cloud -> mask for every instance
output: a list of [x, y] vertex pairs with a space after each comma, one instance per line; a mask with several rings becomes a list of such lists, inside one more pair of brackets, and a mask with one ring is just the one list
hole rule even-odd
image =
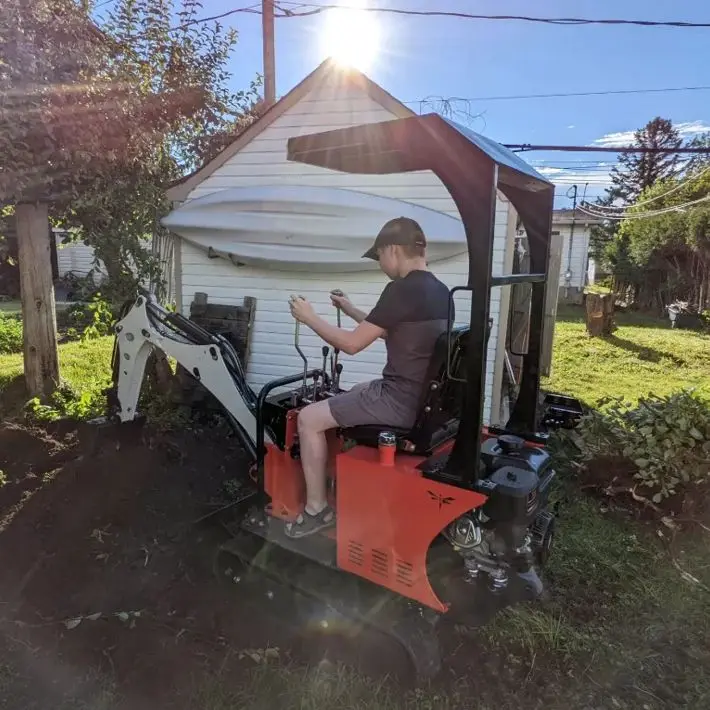
[[633, 143], [635, 131], [629, 131], [619, 132], [606, 134], [603, 136], [594, 140], [591, 145], [606, 147], [621, 147], [630, 145]]
[[[621, 132], [609, 133], [593, 141], [591, 145], [606, 147], [621, 147], [633, 145], [635, 130]], [[710, 125], [700, 120], [677, 123], [674, 125], [681, 137], [685, 139], [710, 131]]]
[[708, 132], [710, 132], [710, 125], [705, 124], [703, 121], [695, 121], [691, 122], [684, 122], [676, 124], [675, 125], [681, 136], [685, 138], [694, 136]]
[[570, 125], [566, 128], [570, 129], [574, 129], [576, 127], [573, 123], [573, 125]]
[[584, 189], [584, 185], [588, 183], [588, 189], [590, 193], [596, 190], [603, 189], [611, 185], [610, 172], [612, 165], [608, 163], [603, 162], [597, 164], [594, 169], [574, 168], [567, 168], [548, 166], [534, 166], [536, 170], [559, 188], [558, 192], [562, 192], [571, 185], [577, 184], [581, 193]]

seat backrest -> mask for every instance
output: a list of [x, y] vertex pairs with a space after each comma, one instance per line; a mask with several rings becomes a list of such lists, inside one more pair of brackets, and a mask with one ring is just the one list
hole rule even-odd
[[[419, 453], [427, 452], [457, 432], [466, 385], [466, 349], [470, 329], [465, 325], [439, 335], [430, 361], [421, 397], [417, 418], [408, 438]], [[489, 319], [486, 335], [486, 345], [489, 339], [492, 323]]]

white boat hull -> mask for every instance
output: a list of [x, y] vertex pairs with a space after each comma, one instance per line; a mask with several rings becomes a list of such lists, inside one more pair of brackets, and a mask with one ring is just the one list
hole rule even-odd
[[452, 216], [400, 200], [340, 188], [293, 186], [262, 186], [226, 189], [185, 203], [164, 218], [163, 225], [187, 241], [208, 251], [211, 255], [226, 258], [235, 263], [269, 269], [331, 272], [356, 271], [378, 269], [377, 263], [361, 256], [372, 244], [381, 227], [392, 217], [405, 216], [417, 220], [426, 235], [428, 260], [434, 262], [467, 253], [467, 245], [462, 222]]

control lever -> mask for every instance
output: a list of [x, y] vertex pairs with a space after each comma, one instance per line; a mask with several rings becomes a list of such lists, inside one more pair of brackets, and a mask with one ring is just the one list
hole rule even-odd
[[[331, 362], [331, 367], [332, 383], [334, 387], [336, 375], [340, 375], [337, 369], [339, 364], [338, 360], [340, 351], [337, 347], [334, 347], [334, 358]], [[341, 308], [337, 305], [336, 308], [337, 327], [341, 329]], [[344, 292], [339, 289], [333, 289], [330, 294], [341, 297], [344, 296]], [[342, 371], [342, 367], [341, 365], [340, 371]]]
[[327, 359], [329, 352], [329, 348], [326, 344], [322, 348], [323, 363], [322, 364], [322, 372], [323, 380], [321, 389], [323, 393], [325, 393], [326, 387], [326, 373]]
[[342, 363], [336, 363], [336, 374], [333, 382], [332, 389], [333, 393], [336, 394], [339, 392], [339, 388], [340, 376], [342, 372], [343, 368]]
[[295, 348], [302, 359], [304, 364], [302, 390], [302, 397], [305, 401], [307, 392], [307, 378], [308, 362], [306, 357], [299, 345], [300, 322], [296, 319], [295, 332]]

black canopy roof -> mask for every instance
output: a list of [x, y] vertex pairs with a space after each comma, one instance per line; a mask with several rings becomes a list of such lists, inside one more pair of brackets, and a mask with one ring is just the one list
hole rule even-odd
[[500, 144], [437, 114], [432, 114], [350, 127], [290, 138], [288, 142], [288, 159], [343, 172], [371, 174], [396, 173], [432, 169], [430, 147], [456, 157], [457, 162], [473, 167], [477, 162], [490, 161], [498, 167], [497, 185], [505, 195], [507, 186], [530, 192], [554, 190], [554, 186], [517, 155]]

